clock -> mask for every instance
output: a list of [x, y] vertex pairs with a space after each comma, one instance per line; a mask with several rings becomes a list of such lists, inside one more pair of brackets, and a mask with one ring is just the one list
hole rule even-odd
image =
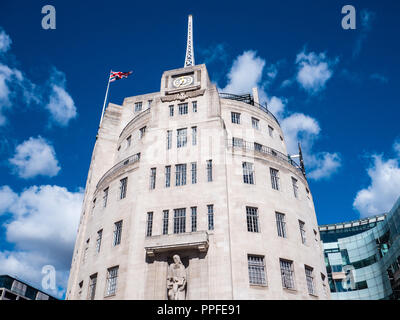
[[192, 84], [193, 82], [193, 77], [191, 76], [179, 76], [181, 77], [177, 77], [173, 82], [173, 86], [176, 88], [180, 88], [188, 86]]

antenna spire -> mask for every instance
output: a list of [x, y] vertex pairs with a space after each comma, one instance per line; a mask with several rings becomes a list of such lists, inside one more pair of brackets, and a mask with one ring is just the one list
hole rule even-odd
[[185, 60], [184, 67], [193, 66], [195, 65], [194, 53], [193, 44], [193, 39], [192, 20], [192, 15], [189, 15], [188, 18], [188, 27], [187, 40], [187, 44]]

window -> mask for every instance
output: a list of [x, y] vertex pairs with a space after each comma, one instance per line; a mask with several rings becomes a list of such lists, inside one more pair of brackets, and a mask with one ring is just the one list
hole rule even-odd
[[273, 138], [273, 133], [274, 129], [270, 126], [268, 126], [269, 136]]
[[192, 127], [192, 145], [197, 145], [197, 127]]
[[236, 124], [240, 124], [240, 113], [232, 112], [231, 113], [231, 119], [232, 123]]
[[249, 279], [249, 283], [255, 285], [266, 285], [266, 280], [265, 265], [264, 258], [265, 257], [261, 256], [248, 255], [248, 263]]
[[180, 103], [182, 104], [178, 104], [178, 108], [179, 112], [180, 115], [187, 114], [188, 112], [188, 103]]
[[249, 184], [254, 184], [254, 177], [253, 164], [248, 162], [244, 162], [242, 163], [243, 173], [243, 179], [244, 183]]
[[97, 232], [96, 245], [96, 253], [99, 253], [100, 251], [102, 239], [102, 235], [103, 231], [102, 229]]
[[153, 218], [153, 212], [148, 212], [147, 215], [147, 224], [146, 235], [147, 237], [152, 236], [152, 232]]
[[92, 202], [92, 213], [93, 215], [94, 211], [96, 203], [96, 198], [94, 198]]
[[214, 214], [213, 205], [207, 205], [208, 213], [208, 230], [214, 230]]
[[196, 184], [197, 182], [197, 164], [196, 162], [192, 162], [191, 165], [191, 178], [192, 184]]
[[255, 129], [259, 130], [259, 119], [252, 117], [252, 127]]
[[129, 148], [131, 145], [131, 135], [129, 137], [128, 136], [126, 140], [127, 144], [127, 148]]
[[174, 105], [170, 105], [169, 108], [169, 116], [172, 117], [174, 116]]
[[168, 234], [169, 217], [169, 210], [164, 210], [163, 213], [163, 235]]
[[122, 220], [117, 222], [114, 225], [113, 242], [113, 246], [119, 245], [121, 242], [122, 224]]
[[314, 283], [313, 268], [306, 266], [305, 267], [305, 273], [307, 285], [308, 291], [309, 294], [314, 295], [315, 293]]
[[313, 230], [316, 243], [317, 241], [318, 243], [318, 233], [314, 228]]
[[197, 207], [191, 207], [191, 231], [193, 232], [197, 231]]
[[210, 182], [212, 181], [212, 160], [207, 160], [207, 181]]
[[124, 199], [126, 196], [127, 184], [127, 180], [128, 178], [127, 177], [120, 180], [120, 199]]
[[193, 101], [192, 104], [192, 109], [195, 114], [197, 111], [197, 101]]
[[237, 138], [233, 137], [232, 140], [232, 145], [235, 147], [243, 147], [244, 145], [243, 139], [239, 138]]
[[[35, 301], [36, 300], [49, 300], [49, 296], [48, 295], [43, 293], [40, 291], [38, 291], [36, 295]], [[0, 295], [1, 297], [1, 293], [0, 291]]]
[[149, 99], [151, 100], [148, 100], [148, 108], [150, 108], [152, 104], [153, 100]]
[[135, 112], [141, 111], [142, 109], [142, 102], [136, 102], [135, 105]]
[[171, 166], [166, 166], [165, 169], [165, 187], [170, 187], [171, 170]]
[[186, 209], [184, 208], [180, 208], [182, 209], [174, 209], [174, 233], [182, 233], [186, 232]]
[[176, 186], [179, 186], [186, 185], [186, 164], [180, 164], [176, 165]]
[[302, 242], [304, 244], [306, 244], [306, 238], [305, 223], [299, 220], [299, 228], [301, 236]]
[[185, 128], [183, 129], [178, 129], [177, 132], [177, 148], [183, 147], [186, 146], [187, 142], [187, 129]]
[[26, 291], [28, 286], [23, 283], [16, 280], [14, 280], [11, 287], [11, 291], [22, 296], [25, 296]]
[[249, 232], [259, 232], [258, 215], [258, 208], [252, 207], [246, 207], [247, 226], [248, 233]]
[[171, 149], [172, 145], [172, 130], [168, 130], [167, 133], [167, 150]]
[[263, 146], [261, 144], [254, 142], [254, 150], [260, 152], [262, 152], [262, 148]]
[[94, 300], [95, 296], [97, 280], [97, 273], [92, 275], [91, 274], [89, 281], [89, 286], [88, 299], [90, 300]]
[[143, 138], [146, 131], [146, 126], [145, 126], [141, 128], [140, 129], [140, 139], [142, 139]]
[[298, 183], [297, 185], [298, 180], [292, 177], [292, 181], [294, 196], [296, 198], [298, 198]]
[[85, 248], [84, 249], [83, 259], [82, 259], [83, 261], [81, 262], [85, 263], [87, 260], [88, 253], [89, 249], [89, 245], [90, 239], [87, 239]]
[[271, 184], [273, 189], [278, 190], [279, 190], [279, 171], [275, 169], [271, 168], [270, 167]]
[[150, 189], [155, 189], [156, 183], [156, 168], [151, 168], [150, 171], [151, 169], [150, 176]]
[[286, 238], [286, 229], [285, 214], [280, 213], [276, 212], [276, 220], [278, 236], [281, 237]]
[[106, 290], [106, 296], [114, 295], [116, 292], [117, 283], [118, 273], [118, 266], [110, 268], [107, 271]]
[[282, 284], [283, 288], [291, 289], [295, 289], [294, 283], [294, 279], [293, 262], [291, 261], [280, 259], [280, 266], [281, 270]]
[[108, 198], [109, 187], [107, 187], [107, 188], [103, 190], [103, 207], [106, 207], [107, 206], [107, 202]]

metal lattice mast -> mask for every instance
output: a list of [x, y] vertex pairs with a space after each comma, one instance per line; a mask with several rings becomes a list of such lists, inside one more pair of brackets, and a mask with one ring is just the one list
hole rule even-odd
[[193, 44], [193, 39], [192, 20], [192, 15], [189, 15], [188, 18], [188, 27], [187, 42], [186, 55], [185, 60], [184, 67], [193, 66], [195, 65], [194, 53]]

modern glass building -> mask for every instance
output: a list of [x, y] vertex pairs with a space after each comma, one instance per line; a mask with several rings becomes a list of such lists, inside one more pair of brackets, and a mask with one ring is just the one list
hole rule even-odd
[[325, 260], [332, 299], [345, 300], [352, 300], [356, 299], [367, 300], [389, 299], [394, 300], [400, 300], [400, 197], [391, 210], [386, 214], [349, 222], [325, 225], [319, 227], [320, 234], [324, 249]]
[[8, 275], [0, 275], [0, 300], [57, 300], [57, 299], [29, 285], [22, 281]]

